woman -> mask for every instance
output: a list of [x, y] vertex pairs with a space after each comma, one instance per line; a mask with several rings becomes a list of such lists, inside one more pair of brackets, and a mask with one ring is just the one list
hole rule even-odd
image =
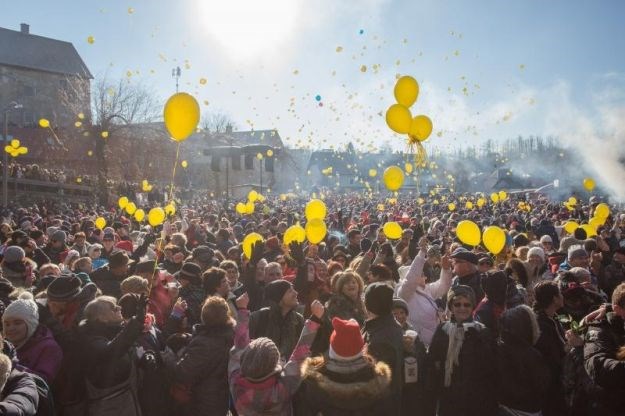
[[108, 260], [105, 258], [101, 257], [102, 252], [103, 248], [101, 244], [95, 243], [90, 245], [87, 251], [89, 257], [92, 261], [92, 267], [94, 271], [101, 267], [107, 264]]
[[547, 395], [542, 409], [544, 416], [560, 415], [565, 413], [565, 405], [562, 378], [566, 339], [565, 332], [559, 321], [556, 319], [557, 311], [563, 307], [564, 302], [563, 297], [557, 284], [551, 281], [543, 281], [538, 283], [534, 289], [535, 293], [535, 301], [533, 307], [536, 314], [540, 330], [540, 336], [535, 347], [540, 351], [548, 363], [550, 372], [550, 383]]
[[181, 414], [199, 416], [207, 415], [224, 416], [228, 415], [229, 401], [227, 376], [229, 351], [233, 345], [235, 323], [225, 299], [220, 296], [209, 296], [202, 307], [201, 324], [195, 325], [192, 339], [183, 356], [176, 366], [174, 375], [176, 384], [173, 389], [174, 395], [178, 402], [184, 406]]
[[362, 295], [364, 288], [364, 284], [361, 277], [353, 271], [349, 269], [346, 271], [338, 273], [332, 276], [331, 285], [333, 293], [326, 304], [329, 319], [336, 317], [346, 320], [355, 319], [362, 326], [366, 318], [365, 309], [362, 299]]
[[297, 415], [312, 416], [320, 413], [324, 415], [346, 415], [371, 416], [384, 414], [390, 394], [391, 371], [387, 364], [381, 361], [376, 363], [364, 350], [364, 343], [358, 323], [353, 320], [346, 321], [335, 317], [331, 322], [334, 329], [331, 338], [329, 353], [325, 355], [307, 359], [302, 366], [302, 382], [298, 404]]
[[17, 354], [20, 364], [26, 367], [28, 371], [41, 376], [49, 385], [53, 382], [60, 368], [63, 356], [62, 350], [53, 337], [52, 333], [47, 327], [39, 324], [39, 316], [37, 304], [33, 300], [32, 295], [28, 292], [23, 292], [20, 297], [9, 305], [2, 316], [3, 332], [4, 338], [11, 342], [17, 350]]
[[35, 271], [37, 267], [33, 261], [27, 258], [24, 250], [18, 246], [11, 246], [6, 248], [0, 267], [3, 277], [8, 280], [16, 287], [29, 288], [32, 286], [35, 279]]
[[529, 277], [524, 263], [518, 259], [514, 258], [507, 261], [504, 272], [515, 281], [519, 291], [523, 294], [528, 305], [532, 305], [534, 300], [534, 295], [533, 286], [529, 284]]
[[447, 296], [447, 306], [451, 313], [451, 320], [440, 324], [434, 333], [427, 357], [428, 377], [426, 383], [426, 397], [429, 397], [428, 414], [434, 414], [434, 409], [438, 408], [438, 416], [471, 416], [475, 415], [492, 416], [497, 415], [497, 405], [493, 392], [497, 384], [497, 374], [494, 360], [494, 340], [489, 331], [483, 324], [472, 321], [472, 311], [475, 306], [475, 297], [472, 287], [459, 285], [450, 289]]
[[541, 400], [546, 394], [550, 383], [550, 376], [546, 361], [538, 350], [534, 346], [538, 340], [540, 332], [536, 316], [532, 310], [527, 305], [521, 305], [503, 312], [500, 322], [501, 337], [497, 347], [497, 359], [500, 377], [498, 387], [498, 398], [501, 416], [512, 416], [520, 414], [531, 416], [540, 416]]

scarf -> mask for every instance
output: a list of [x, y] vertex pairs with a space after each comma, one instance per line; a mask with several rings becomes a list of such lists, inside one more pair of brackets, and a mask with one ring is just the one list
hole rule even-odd
[[459, 364], [459, 354], [464, 341], [465, 329], [463, 324], [458, 324], [454, 322], [446, 322], [443, 326], [443, 330], [448, 335], [449, 339], [445, 363], [444, 386], [448, 388], [451, 384], [451, 380], [454, 368]]

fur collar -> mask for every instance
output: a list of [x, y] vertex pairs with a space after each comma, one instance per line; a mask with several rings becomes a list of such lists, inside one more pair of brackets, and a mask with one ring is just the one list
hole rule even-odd
[[382, 362], [372, 363], [364, 368], [356, 369], [349, 378], [344, 374], [337, 374], [329, 370], [323, 357], [307, 358], [302, 367], [303, 378], [312, 397], [318, 398], [334, 407], [343, 409], [362, 408], [372, 404], [390, 393], [391, 371], [387, 364]]

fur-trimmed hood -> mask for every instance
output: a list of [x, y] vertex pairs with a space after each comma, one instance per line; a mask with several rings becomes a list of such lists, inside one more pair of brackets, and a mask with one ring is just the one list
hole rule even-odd
[[378, 402], [383, 398], [390, 395], [391, 371], [387, 364], [381, 362], [373, 363], [362, 357], [349, 363], [338, 363], [341, 371], [335, 371], [336, 367], [335, 362], [325, 357], [315, 357], [306, 359], [302, 366], [302, 375], [307, 402], [318, 404], [322, 403], [329, 407], [345, 410], [365, 409]]

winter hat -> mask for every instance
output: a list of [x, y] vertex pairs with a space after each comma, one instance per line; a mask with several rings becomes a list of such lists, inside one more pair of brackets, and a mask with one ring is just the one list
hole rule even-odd
[[102, 245], [101, 245], [97, 243], [90, 245], [89, 248], [88, 247], [87, 252], [89, 256], [93, 255], [94, 251], [103, 249]]
[[565, 237], [560, 240], [560, 245], [559, 250], [564, 253], [567, 253], [570, 246], [571, 247], [572, 246], [580, 243], [576, 238], [569, 236]]
[[78, 277], [73, 274], [64, 276], [53, 279], [47, 287], [47, 298], [52, 301], [63, 302], [71, 301], [80, 295], [82, 282]]
[[365, 295], [365, 305], [367, 310], [379, 316], [387, 315], [391, 313], [393, 304], [393, 297], [394, 291], [388, 284], [381, 282], [376, 282], [371, 284], [366, 288]]
[[478, 256], [475, 254], [469, 251], [464, 248], [458, 248], [452, 253], [451, 258], [460, 259], [476, 265], [478, 264]]
[[277, 373], [281, 372], [282, 368], [279, 364], [280, 354], [278, 349], [274, 342], [270, 339], [265, 337], [261, 337], [251, 341], [249, 345], [244, 350], [241, 356], [241, 372], [242, 376], [253, 382], [260, 382]]
[[530, 256], [535, 255], [539, 256], [543, 261], [544, 263], [545, 259], [545, 253], [543, 249], [539, 247], [533, 247], [528, 250], [527, 256], [528, 260]]
[[362, 356], [364, 344], [364, 342], [359, 325], [354, 319], [344, 320], [336, 317], [332, 319], [332, 323], [334, 330], [330, 337], [329, 358], [341, 361], [350, 361]]
[[4, 261], [8, 263], [12, 263], [20, 261], [24, 259], [25, 257], [25, 252], [21, 247], [17, 246], [8, 246], [4, 252], [4, 258], [3, 256]]
[[201, 245], [193, 249], [192, 253], [192, 257], [197, 260], [204, 263], [207, 263], [211, 261], [214, 255], [214, 251], [209, 247], [204, 245]]
[[115, 239], [115, 234], [111, 232], [110, 233], [106, 232], [105, 232], [103, 236], [102, 241], [114, 241]]
[[53, 238], [51, 237], [60, 229], [57, 227], [51, 226], [53, 227], [48, 227], [46, 230], [46, 232], [49, 238]]
[[134, 271], [136, 273], [144, 273], [153, 272], [156, 268], [155, 260], [145, 260], [136, 264]]
[[116, 250], [118, 251], [113, 251], [109, 257], [109, 268], [112, 269], [125, 265], [127, 265], [131, 262], [126, 252], [122, 250]]
[[521, 233], [514, 237], [513, 242], [515, 248], [526, 246], [530, 243], [526, 235]]
[[588, 257], [588, 253], [586, 251], [581, 245], [576, 245], [570, 247], [569, 246], [567, 259], [570, 261], [573, 259], [578, 258]]
[[265, 293], [265, 299], [279, 304], [282, 298], [287, 291], [292, 287], [291, 283], [283, 279], [279, 279], [272, 282], [265, 286], [264, 295]]
[[115, 245], [115, 248], [121, 249], [129, 253], [132, 253], [133, 251], [133, 245], [131, 241], [127, 240], [122, 240]]
[[37, 304], [34, 302], [32, 294], [28, 292], [23, 292], [17, 300], [14, 301], [6, 307], [4, 314], [2, 317], [3, 321], [8, 318], [17, 318], [22, 320], [25, 322], [27, 329], [27, 336], [20, 345], [14, 345], [18, 348], [26, 342], [35, 332], [39, 324], [39, 317]]
[[553, 242], [551, 237], [549, 235], [545, 234], [540, 239], [540, 243], [551, 243]]
[[65, 244], [67, 236], [66, 232], [62, 230], [56, 230], [51, 236], [51, 240], [59, 242], [61, 242], [64, 244]]
[[393, 301], [392, 309], [403, 309], [408, 316], [409, 313], [408, 306], [405, 300], [404, 300], [400, 298], [394, 298]]
[[124, 294], [133, 293], [137, 294], [144, 293], [149, 293], [149, 284], [148, 280], [140, 276], [134, 275], [128, 277], [121, 282], [120, 287], [122, 293]]
[[202, 271], [200, 266], [195, 263], [189, 262], [184, 262], [180, 270], [173, 275], [179, 280], [184, 279], [190, 281], [191, 284], [198, 285], [202, 285], [201, 276]]
[[450, 309], [452, 303], [455, 297], [462, 296], [468, 298], [473, 306], [476, 307], [475, 297], [475, 293], [473, 289], [469, 286], [463, 285], [458, 285], [456, 286], [452, 286], [449, 290], [447, 294], [447, 308]]

